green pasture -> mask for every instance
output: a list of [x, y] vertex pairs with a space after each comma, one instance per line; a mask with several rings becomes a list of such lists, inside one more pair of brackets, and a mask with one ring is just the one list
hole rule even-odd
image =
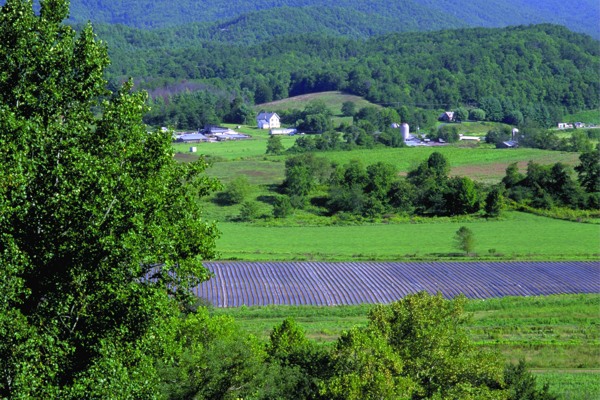
[[[380, 161], [392, 164], [401, 172], [406, 172], [416, 167], [419, 163], [428, 158], [430, 154], [436, 151], [441, 153], [448, 158], [454, 175], [469, 176], [476, 180], [492, 182], [497, 181], [503, 176], [506, 168], [510, 163], [518, 162], [521, 169], [525, 172], [527, 162], [531, 160], [540, 164], [548, 164], [560, 162], [573, 166], [579, 164], [578, 153], [562, 152], [526, 148], [512, 149], [496, 149], [484, 144], [475, 147], [445, 146], [400, 148], [391, 148], [379, 147], [371, 149], [357, 149], [350, 151], [319, 152], [314, 154], [342, 165], [352, 160], [360, 160], [363, 164], [367, 165]], [[214, 161], [214, 170], [231, 168], [230, 162], [244, 162], [251, 159], [262, 161], [268, 164], [272, 161], [283, 160], [285, 156], [265, 156], [267, 136], [262, 131], [260, 135], [248, 140], [191, 144], [174, 144], [174, 149], [178, 155], [187, 155], [191, 157], [206, 156]], [[285, 148], [289, 148], [294, 144], [296, 136], [280, 136]], [[188, 153], [191, 146], [197, 147], [197, 153]], [[260, 170], [260, 164], [256, 163], [253, 165]]]
[[567, 122], [583, 122], [587, 124], [593, 124], [600, 125], [600, 108], [595, 110], [589, 110], [583, 111], [576, 113], [567, 115], [562, 119]]
[[349, 101], [354, 102], [357, 110], [364, 107], [371, 106], [380, 107], [358, 96], [342, 93], [338, 91], [330, 91], [328, 92], [314, 93], [297, 96], [262, 104], [256, 105], [254, 108], [257, 112], [261, 110], [270, 111], [293, 109], [303, 110], [309, 103], [316, 100], [321, 101], [327, 106], [334, 116], [342, 116], [342, 103]]
[[538, 384], [542, 385], [547, 382], [551, 387], [553, 392], [559, 395], [561, 400], [596, 400], [600, 398], [600, 370], [590, 371], [556, 371], [552, 370], [542, 371], [534, 371], [533, 371], [536, 376]]
[[480, 144], [476, 147], [444, 146], [401, 148], [389, 148], [359, 149], [351, 151], [342, 151], [319, 153], [318, 155], [325, 157], [331, 161], [343, 165], [354, 159], [359, 160], [366, 165], [380, 161], [395, 165], [399, 170], [405, 172], [415, 168], [419, 163], [428, 158], [431, 153], [438, 152], [444, 155], [449, 161], [451, 167], [456, 168], [472, 167], [476, 169], [483, 166], [490, 166], [495, 167], [494, 175], [487, 178], [494, 177], [498, 178], [504, 175], [505, 169], [510, 163], [519, 162], [525, 171], [526, 163], [530, 160], [540, 164], [547, 164], [559, 162], [575, 166], [578, 162], [578, 153], [561, 152], [527, 148], [509, 149], [496, 149], [484, 144]]
[[[501, 123], [484, 121], [465, 121], [467, 122], [454, 123], [450, 123], [438, 122], [436, 125], [438, 128], [445, 125], [455, 126], [458, 130], [458, 133], [467, 136], [480, 136], [482, 141], [490, 129], [501, 126], [506, 126], [510, 127], [512, 126]], [[428, 133], [423, 131], [420, 133]], [[411, 130], [413, 129], [411, 126]]]
[[473, 220], [419, 219], [404, 223], [332, 226], [261, 226], [249, 224], [224, 222], [219, 224], [222, 235], [216, 244], [222, 259], [265, 260], [362, 260], [441, 259], [462, 257], [454, 247], [454, 236], [459, 227], [464, 225], [473, 231], [476, 240], [475, 251], [480, 258], [505, 259], [597, 259], [600, 254], [600, 226], [552, 219], [519, 212], [506, 212], [504, 218], [497, 220], [477, 219]]
[[[256, 158], [265, 156], [267, 143], [268, 131], [263, 132], [255, 128], [255, 132], [251, 139], [226, 141], [220, 142], [192, 143], [174, 143], [173, 145], [176, 157], [182, 154], [192, 156], [196, 158], [202, 155], [219, 160], [236, 160]], [[289, 136], [281, 135], [283, 147], [287, 149], [295, 143], [295, 136]], [[190, 147], [196, 147], [197, 153], [190, 153]]]
[[[537, 376], [538, 384], [549, 383], [554, 391], [564, 399], [598, 399], [600, 394], [600, 294], [581, 294], [526, 297], [511, 297], [483, 300], [470, 300], [465, 307], [470, 317], [466, 327], [472, 340], [480, 347], [500, 351], [508, 362], [517, 362], [522, 358]], [[272, 329], [285, 318], [294, 318], [303, 328], [309, 338], [325, 345], [332, 343], [340, 334], [354, 326], [365, 326], [370, 305], [328, 307], [316, 306], [282, 306], [246, 307], [212, 310], [217, 315], [231, 315], [244, 330], [266, 341]]]

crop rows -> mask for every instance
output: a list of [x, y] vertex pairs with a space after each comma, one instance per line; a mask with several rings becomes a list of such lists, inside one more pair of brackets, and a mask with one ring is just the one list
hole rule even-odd
[[600, 293], [600, 263], [596, 262], [347, 262], [334, 263], [317, 262], [208, 262], [204, 264], [215, 276], [194, 289], [195, 294], [217, 307], [230, 307], [262, 305], [347, 305], [369, 303], [390, 303], [408, 294], [423, 291], [434, 293], [440, 292], [449, 299], [463, 293], [468, 298], [488, 298], [508, 296], [528, 296], [573, 293]]

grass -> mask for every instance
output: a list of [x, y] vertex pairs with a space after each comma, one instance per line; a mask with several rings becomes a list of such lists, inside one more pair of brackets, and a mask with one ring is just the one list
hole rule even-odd
[[[265, 156], [268, 136], [268, 131], [263, 131], [256, 129], [251, 139], [229, 141], [200, 143], [187, 144], [181, 143], [174, 143], [173, 146], [177, 157], [184, 155], [193, 156], [195, 159], [202, 155], [217, 160], [226, 161], [252, 159], [255, 158], [261, 158]], [[286, 149], [292, 146], [295, 142], [295, 137], [291, 136], [281, 136], [283, 145]], [[192, 146], [197, 148], [197, 153], [189, 153]]]
[[507, 212], [501, 220], [419, 219], [406, 223], [333, 226], [263, 226], [235, 223], [220, 223], [222, 237], [216, 242], [222, 259], [265, 260], [387, 260], [410, 259], [444, 259], [456, 257], [457, 250], [453, 246], [453, 237], [460, 226], [466, 226], [474, 232], [476, 242], [475, 251], [479, 256], [497, 259], [597, 259], [600, 252], [600, 226], [558, 220], [517, 212]]
[[[598, 399], [600, 394], [600, 294], [582, 294], [527, 297], [511, 297], [483, 300], [469, 300], [465, 310], [471, 317], [466, 327], [470, 337], [478, 347], [497, 350], [502, 353], [507, 361], [514, 362], [524, 358], [537, 377], [540, 385], [548, 381], [553, 391], [566, 399]], [[286, 306], [244, 307], [228, 309], [214, 309], [212, 313], [231, 315], [244, 330], [265, 341], [273, 328], [285, 318], [292, 317], [302, 326], [309, 338], [325, 345], [331, 344], [343, 332], [354, 326], [365, 326], [370, 305], [321, 307], [311, 306]]]
[[[512, 149], [496, 149], [484, 144], [471, 148], [448, 146], [401, 148], [397, 149], [389, 148], [363, 149], [350, 151], [327, 152], [318, 154], [334, 162], [343, 165], [354, 159], [360, 160], [366, 165], [379, 161], [390, 163], [394, 165], [402, 172], [406, 172], [416, 167], [419, 163], [428, 158], [431, 153], [438, 152], [442, 154], [448, 159], [452, 168], [451, 175], [468, 175], [469, 170], [488, 170], [487, 175], [479, 171], [479, 176], [488, 179], [499, 179], [504, 176], [506, 167], [511, 163], [517, 162], [524, 172], [527, 162], [531, 160], [537, 163], [544, 164], [554, 163], [559, 161], [573, 166], [578, 163], [578, 153], [560, 152], [526, 148]], [[471, 177], [477, 179], [477, 175]]]
[[540, 386], [547, 382], [550, 385], [552, 392], [558, 394], [562, 400], [596, 400], [600, 398], [600, 370], [583, 372], [576, 372], [545, 370], [547, 371], [533, 371], [537, 377], [537, 381]]
[[311, 102], [316, 100], [321, 101], [327, 106], [334, 116], [340, 117], [343, 113], [341, 111], [343, 103], [349, 101], [355, 103], [356, 111], [364, 107], [371, 106], [380, 107], [358, 96], [347, 94], [337, 91], [327, 91], [329, 92], [314, 93], [297, 96], [292, 97], [267, 103], [259, 104], [254, 107], [255, 111], [265, 110], [272, 111], [292, 109], [297, 109], [302, 110]]
[[[473, 148], [467, 147], [449, 146], [403, 148], [389, 148], [359, 149], [347, 151], [319, 152], [315, 155], [343, 165], [354, 159], [359, 160], [366, 165], [379, 161], [386, 162], [394, 165], [402, 174], [413, 169], [435, 151], [439, 152], [447, 157], [452, 167], [451, 175], [469, 176], [476, 180], [490, 182], [497, 182], [504, 176], [506, 167], [515, 161], [524, 172], [529, 160], [542, 164], [560, 162], [573, 166], [579, 163], [578, 154], [574, 153], [522, 148], [518, 149], [494, 149], [487, 145], [481, 145]], [[232, 165], [222, 163], [253, 161], [253, 168], [244, 168], [249, 171], [256, 166], [259, 171], [261, 163], [268, 164], [272, 161], [282, 161], [285, 156], [265, 156], [267, 136], [260, 132], [261, 136], [257, 136], [250, 140], [192, 144], [175, 144], [174, 148], [180, 157], [184, 155], [192, 156], [188, 151], [191, 146], [197, 147], [197, 152], [193, 156], [206, 155], [214, 161], [215, 169], [229, 169]], [[282, 136], [282, 141], [285, 148], [291, 147], [295, 143], [296, 136]]]
[[573, 114], [568, 115], [563, 118], [564, 121], [575, 122], [583, 122], [587, 124], [591, 124], [600, 125], [600, 108], [595, 110], [591, 110], [583, 111]]

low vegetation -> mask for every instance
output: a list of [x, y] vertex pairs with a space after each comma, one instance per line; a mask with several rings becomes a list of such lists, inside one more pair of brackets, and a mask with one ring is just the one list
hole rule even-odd
[[[464, 308], [469, 317], [466, 327], [469, 337], [479, 347], [500, 351], [509, 362], [517, 364], [519, 360], [525, 360], [537, 377], [538, 385], [549, 383], [553, 391], [565, 399], [595, 399], [600, 395], [600, 325], [597, 321], [600, 298], [598, 294], [560, 295], [523, 298], [519, 297], [468, 301]], [[371, 305], [353, 306], [321, 307], [304, 306], [300, 307], [286, 306], [246, 307], [231, 309], [213, 309], [214, 315], [230, 315], [247, 331], [266, 341], [273, 326], [285, 318], [293, 318], [305, 331], [307, 337], [326, 346], [331, 346], [338, 336], [356, 326], [365, 326]]]

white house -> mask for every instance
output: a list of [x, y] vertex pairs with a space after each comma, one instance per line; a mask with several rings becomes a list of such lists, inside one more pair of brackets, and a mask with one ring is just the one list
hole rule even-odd
[[257, 117], [257, 124], [259, 129], [267, 129], [280, 128], [280, 117], [275, 113], [260, 112]]

